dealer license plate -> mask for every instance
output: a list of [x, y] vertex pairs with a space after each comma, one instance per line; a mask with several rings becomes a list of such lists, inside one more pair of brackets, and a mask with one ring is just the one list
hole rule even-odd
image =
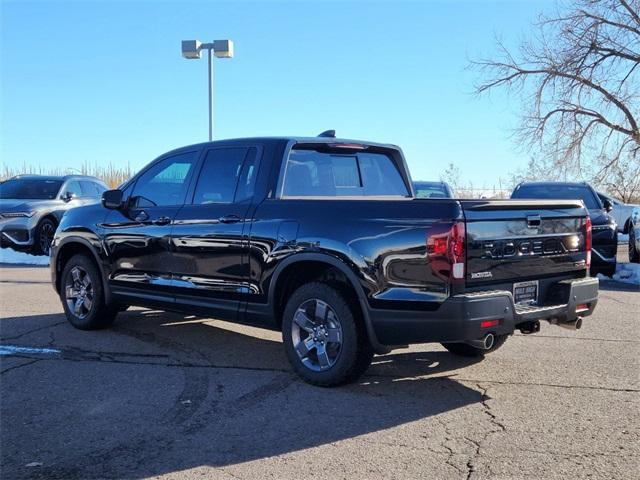
[[514, 302], [517, 304], [537, 304], [538, 300], [538, 281], [530, 281], [526, 282], [522, 282], [514, 283], [513, 288], [513, 292]]

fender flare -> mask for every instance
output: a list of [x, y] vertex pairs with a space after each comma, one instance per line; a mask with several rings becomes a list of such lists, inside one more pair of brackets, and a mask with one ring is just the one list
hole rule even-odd
[[[53, 265], [52, 266], [56, 273], [57, 283], [61, 281], [60, 276], [62, 272], [62, 269], [58, 270], [58, 258], [59, 254], [67, 244], [80, 244], [90, 251], [94, 261], [97, 266], [101, 276], [102, 277], [103, 289], [105, 297], [105, 303], [111, 303], [111, 292], [108, 281], [108, 278], [104, 269], [103, 263], [95, 249], [95, 246], [88, 240], [84, 238], [76, 236], [69, 236], [62, 239], [56, 247], [55, 257], [52, 258]], [[55, 284], [56, 291], [58, 291], [58, 286]]]
[[338, 258], [327, 253], [307, 252], [294, 254], [281, 261], [276, 268], [272, 276], [269, 287], [268, 296], [268, 305], [275, 305], [275, 291], [282, 272], [288, 267], [296, 263], [307, 261], [313, 261], [328, 264], [337, 269], [344, 274], [350, 284], [355, 291], [362, 311], [368, 338], [371, 345], [376, 353], [380, 354], [384, 354], [390, 351], [389, 347], [381, 344], [378, 340], [370, 318], [368, 301], [357, 276], [343, 261]]

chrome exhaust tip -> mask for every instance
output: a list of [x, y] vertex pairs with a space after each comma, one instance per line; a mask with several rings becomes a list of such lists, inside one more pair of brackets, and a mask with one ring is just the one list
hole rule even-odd
[[484, 350], [488, 350], [492, 348], [495, 342], [495, 336], [491, 333], [487, 333], [483, 338], [476, 340], [471, 340], [464, 342], [476, 348]]
[[582, 323], [583, 321], [582, 317], [578, 317], [575, 321], [571, 322], [567, 322], [557, 323], [557, 325], [563, 328], [569, 329], [572, 330], [578, 330], [582, 327]]

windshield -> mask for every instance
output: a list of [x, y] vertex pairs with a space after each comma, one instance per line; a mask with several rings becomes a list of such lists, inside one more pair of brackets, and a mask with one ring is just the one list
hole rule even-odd
[[10, 179], [0, 184], [0, 199], [35, 199], [40, 200], [51, 199], [55, 199], [62, 184], [62, 180], [48, 179]]
[[573, 200], [577, 199], [582, 200], [588, 209], [600, 209], [601, 207], [595, 196], [588, 186], [559, 184], [557, 185], [523, 185], [512, 193], [511, 198], [530, 199], [564, 199]]
[[449, 193], [443, 183], [429, 182], [414, 182], [414, 189], [416, 198], [450, 198]]

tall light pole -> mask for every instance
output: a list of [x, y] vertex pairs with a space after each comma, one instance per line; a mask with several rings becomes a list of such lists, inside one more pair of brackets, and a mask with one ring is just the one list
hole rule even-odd
[[202, 43], [197, 40], [182, 41], [182, 56], [187, 59], [200, 59], [202, 50], [208, 50], [208, 85], [209, 107], [209, 141], [213, 141], [213, 104], [214, 100], [213, 93], [213, 67], [212, 54], [218, 58], [233, 58], [233, 42], [230, 40], [216, 40], [210, 43]]

